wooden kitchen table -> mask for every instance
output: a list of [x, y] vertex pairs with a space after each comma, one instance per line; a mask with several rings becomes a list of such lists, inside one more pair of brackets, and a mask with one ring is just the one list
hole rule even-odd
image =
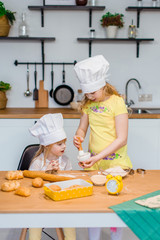
[[[45, 196], [43, 188], [33, 188], [31, 185], [32, 179], [26, 178], [19, 180], [23, 186], [31, 187], [31, 192], [31, 196], [26, 198], [15, 195], [14, 192], [4, 192], [0, 191], [0, 228], [12, 228], [35, 227], [46, 227], [51, 228], [56, 227], [126, 227], [126, 225], [109, 207], [141, 196], [160, 189], [159, 181], [160, 177], [160, 170], [147, 170], [145, 175], [136, 173], [133, 175], [129, 175], [123, 179], [124, 186], [122, 192], [118, 195], [109, 195], [106, 191], [105, 186], [98, 187], [96, 186], [93, 187], [93, 196], [61, 201], [54, 201]], [[77, 171], [72, 171], [68, 173], [75, 175], [78, 178], [89, 180], [93, 172]], [[0, 184], [5, 181], [5, 171], [0, 171]]]

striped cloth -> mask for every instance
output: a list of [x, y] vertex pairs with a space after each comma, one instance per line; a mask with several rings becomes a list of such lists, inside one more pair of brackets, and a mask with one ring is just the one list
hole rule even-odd
[[140, 200], [155, 196], [160, 194], [160, 190], [159, 190], [149, 194], [141, 196], [141, 197], [116, 205], [110, 207], [125, 223], [134, 233], [140, 240], [160, 240], [160, 208], [155, 209], [151, 209], [140, 205], [135, 203], [136, 200]]

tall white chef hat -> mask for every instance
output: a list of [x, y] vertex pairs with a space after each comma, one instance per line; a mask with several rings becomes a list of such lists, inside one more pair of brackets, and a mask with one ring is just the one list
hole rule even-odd
[[81, 88], [84, 93], [90, 93], [98, 90], [104, 86], [105, 86], [107, 78], [107, 72], [109, 68], [109, 64], [107, 60], [101, 55], [96, 55], [98, 56], [91, 57], [82, 61], [77, 63], [74, 68], [75, 71], [78, 78], [79, 79]]
[[29, 130], [33, 136], [38, 137], [40, 144], [46, 146], [57, 142], [62, 140], [66, 138], [66, 134], [63, 128], [63, 117], [61, 113], [58, 113], [54, 114], [47, 114], [45, 115], [37, 121], [37, 123], [31, 128]]

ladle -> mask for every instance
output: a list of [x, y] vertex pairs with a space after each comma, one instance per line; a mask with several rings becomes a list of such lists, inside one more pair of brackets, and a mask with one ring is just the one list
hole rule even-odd
[[32, 93], [29, 89], [29, 64], [27, 64], [27, 90], [23, 93], [25, 94], [23, 95], [27, 97], [32, 95]]
[[53, 68], [53, 64], [50, 66], [52, 67], [51, 70], [51, 89], [49, 93], [50, 97], [54, 98], [53, 97], [54, 90], [53, 89], [54, 75]]
[[85, 161], [90, 158], [91, 155], [90, 152], [84, 152], [82, 146], [80, 138], [78, 137], [79, 144], [80, 144], [79, 148], [79, 152], [78, 157], [77, 156], [78, 161], [82, 162]]

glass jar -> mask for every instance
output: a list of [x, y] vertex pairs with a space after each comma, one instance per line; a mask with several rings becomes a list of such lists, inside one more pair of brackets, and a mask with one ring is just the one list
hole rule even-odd
[[95, 38], [95, 29], [90, 29], [90, 38]]
[[153, 7], [157, 7], [157, 0], [152, 0], [152, 5]]
[[136, 31], [136, 26], [134, 25], [129, 25], [128, 32], [128, 38], [136, 38], [136, 34], [137, 36]]
[[21, 18], [21, 23], [20, 21], [18, 32], [19, 30], [19, 37], [28, 37], [28, 27], [26, 21], [26, 14], [24, 13], [22, 13]]
[[89, 5], [92, 6], [96, 6], [96, 0], [90, 0]]
[[79, 89], [77, 91], [77, 96], [76, 99], [77, 97], [76, 101], [78, 102], [81, 102], [83, 95], [82, 91], [83, 90]]
[[137, 0], [137, 5], [138, 7], [142, 7], [143, 5], [143, 4], [142, 0]]

